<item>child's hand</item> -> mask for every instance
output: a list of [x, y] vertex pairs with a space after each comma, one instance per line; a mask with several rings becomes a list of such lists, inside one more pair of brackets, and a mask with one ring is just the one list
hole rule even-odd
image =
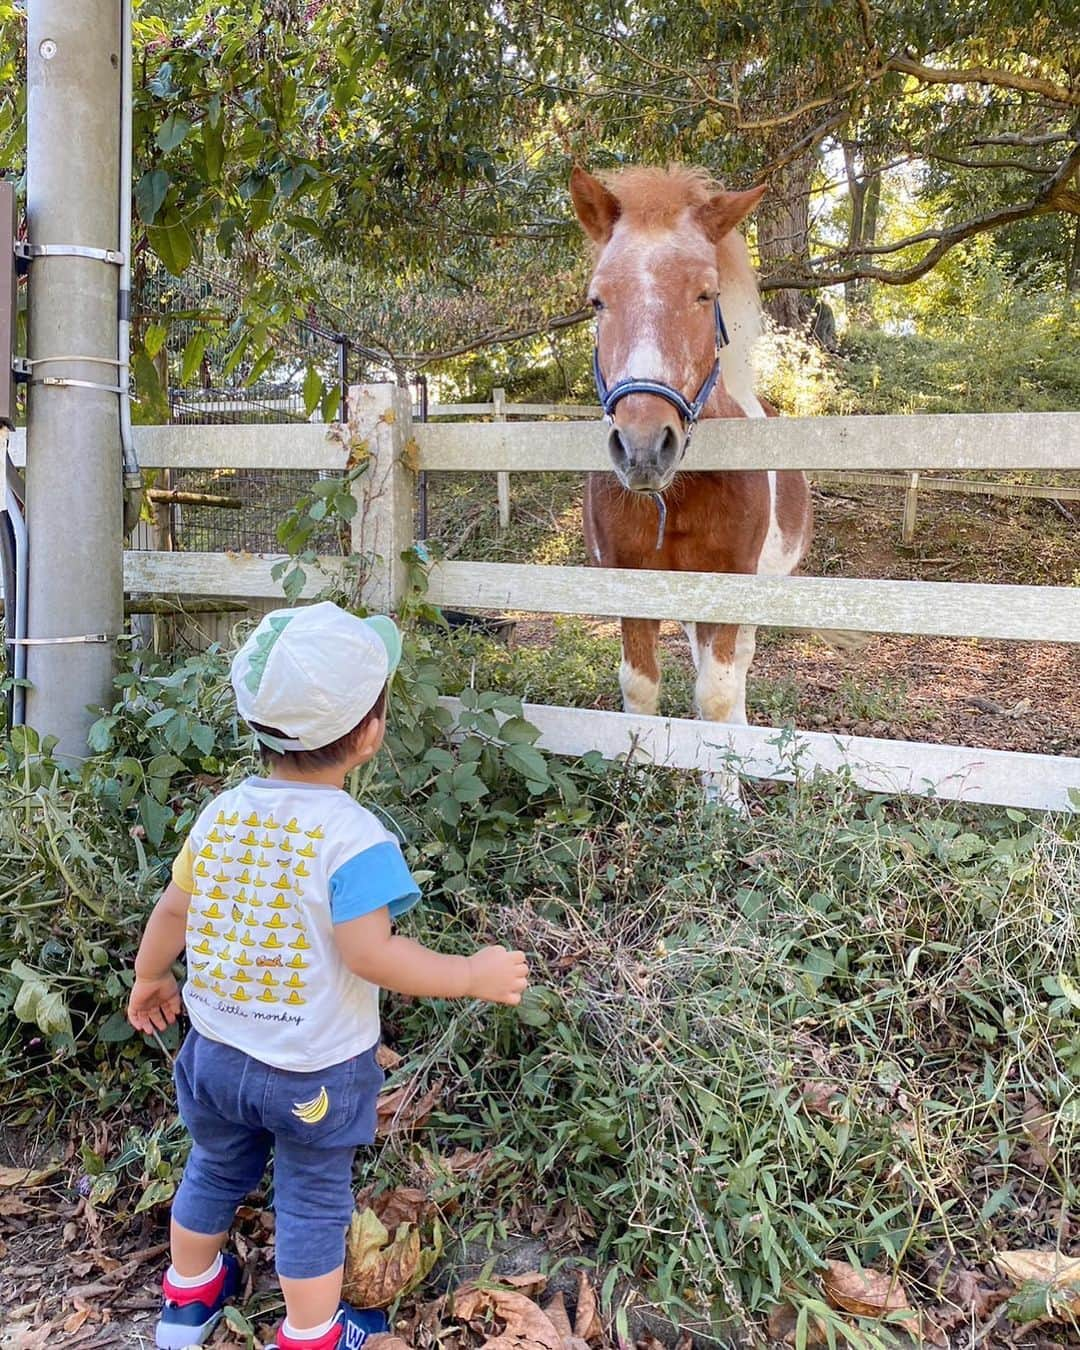
[[177, 981], [171, 972], [156, 980], [142, 979], [137, 977], [131, 991], [127, 1011], [127, 1019], [135, 1029], [145, 1034], [163, 1031], [178, 1018], [181, 1002]]
[[512, 952], [502, 946], [494, 945], [483, 948], [468, 958], [470, 973], [469, 995], [491, 1002], [515, 1005], [520, 1003], [522, 994], [528, 983], [528, 968], [525, 953], [518, 951]]

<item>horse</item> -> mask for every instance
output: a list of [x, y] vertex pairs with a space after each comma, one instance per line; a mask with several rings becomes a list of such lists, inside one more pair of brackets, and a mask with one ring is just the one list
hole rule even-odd
[[[756, 278], [739, 225], [763, 196], [764, 186], [745, 191], [725, 191], [704, 171], [688, 167], [630, 168], [597, 177], [575, 165], [569, 187], [578, 220], [595, 247], [595, 263], [587, 295], [595, 315], [594, 376], [609, 428], [608, 447], [613, 473], [594, 472], [586, 476], [583, 517], [589, 564], [611, 568], [772, 575], [790, 575], [805, 557], [812, 535], [811, 499], [806, 476], [799, 471], [698, 471], [682, 467], [698, 418], [761, 418], [777, 412], [755, 394], [751, 355], [762, 328]], [[746, 725], [746, 675], [756, 650], [754, 625], [686, 623], [696, 671], [694, 710], [703, 720]], [[623, 617], [619, 680], [625, 712], [656, 715], [660, 694], [659, 620]], [[738, 781], [726, 774], [711, 794], [739, 806]]]

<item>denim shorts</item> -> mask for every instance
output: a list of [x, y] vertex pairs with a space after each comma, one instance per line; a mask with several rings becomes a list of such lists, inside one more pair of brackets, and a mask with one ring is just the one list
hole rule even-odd
[[344, 1262], [345, 1232], [353, 1212], [352, 1167], [357, 1146], [374, 1142], [377, 1098], [385, 1077], [375, 1058], [375, 1048], [344, 1062], [310, 1073], [289, 1072], [265, 1065], [240, 1051], [190, 1030], [176, 1060], [175, 1079], [180, 1115], [193, 1139], [193, 1147], [173, 1204], [173, 1218], [187, 1230], [206, 1235], [227, 1231], [242, 1200], [260, 1184], [272, 1151], [277, 1271], [280, 1276], [296, 1279], [317, 1277], [333, 1271]]

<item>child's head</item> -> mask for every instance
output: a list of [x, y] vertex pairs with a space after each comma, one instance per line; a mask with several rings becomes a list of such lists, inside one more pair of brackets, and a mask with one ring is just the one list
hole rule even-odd
[[231, 674], [239, 712], [255, 732], [264, 763], [283, 765], [302, 775], [350, 769], [374, 756], [384, 735], [387, 685], [396, 668], [401, 652], [400, 634], [391, 620], [383, 616], [361, 619], [327, 602], [315, 605], [274, 611], [266, 616], [235, 655]]

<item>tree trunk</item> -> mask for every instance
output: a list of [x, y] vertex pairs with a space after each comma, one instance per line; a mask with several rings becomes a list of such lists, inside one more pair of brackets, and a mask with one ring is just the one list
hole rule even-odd
[[[809, 266], [808, 234], [810, 186], [816, 162], [813, 152], [807, 152], [777, 169], [770, 177], [767, 192], [756, 213], [758, 246], [762, 276], [767, 277], [806, 273]], [[799, 289], [777, 289], [766, 293], [764, 300], [765, 309], [780, 327], [798, 330], [803, 326], [806, 307]]]
[[1066, 292], [1073, 293], [1080, 291], [1080, 217], [1075, 223], [1069, 254], [1066, 263]]
[[[851, 263], [858, 264], [862, 249], [875, 242], [880, 195], [881, 174], [873, 172], [864, 154], [860, 173], [855, 144], [845, 141], [843, 149], [852, 212], [848, 240]], [[849, 317], [863, 324], [870, 322], [869, 281], [857, 278], [845, 283], [845, 300]]]

